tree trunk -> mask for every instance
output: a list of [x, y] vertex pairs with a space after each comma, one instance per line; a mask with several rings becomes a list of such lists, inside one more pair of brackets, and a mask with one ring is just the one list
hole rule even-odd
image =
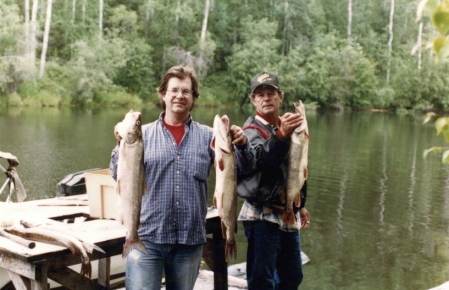
[[86, 7], [86, 0], [83, 1], [82, 14], [82, 22], [83, 26], [85, 25], [85, 21]]
[[348, 18], [347, 35], [348, 40], [351, 36], [352, 17], [352, 0], [348, 0]]
[[207, 30], [208, 15], [209, 13], [210, 0], [205, 0], [205, 4], [203, 21], [201, 33], [200, 39], [200, 43], [204, 43], [205, 41]]
[[99, 0], [99, 39], [102, 40], [103, 21], [103, 0]]
[[179, 16], [178, 12], [180, 9], [180, 0], [178, 0], [177, 3], [177, 11], [175, 17], [175, 39], [176, 45], [178, 48], [179, 44]]
[[32, 12], [31, 17], [31, 28], [30, 39], [30, 43], [31, 61], [34, 69], [36, 62], [36, 40], [37, 20], [38, 0], [33, 0]]
[[388, 58], [387, 69], [386, 82], [389, 83], [390, 79], [390, 74], [391, 56], [392, 52], [393, 32], [393, 28], [394, 8], [394, 0], [391, 0], [390, 18], [389, 21], [389, 31], [388, 50]]
[[418, 45], [417, 51], [418, 63], [417, 67], [419, 71], [421, 68], [421, 55], [422, 37], [423, 24], [422, 19], [419, 23], [418, 32], [417, 47]]
[[29, 55], [31, 51], [30, 38], [30, 33], [29, 35], [30, 29], [30, 8], [30, 4], [29, 0], [25, 0], [24, 4], [25, 14], [25, 22], [24, 20], [25, 26], [24, 28], [25, 32], [25, 41], [26, 47], [25, 52], [28, 56]]
[[285, 12], [284, 21], [283, 36], [284, 40], [283, 47], [283, 51], [284, 55], [288, 55], [287, 49], [288, 45], [287, 28], [288, 30], [288, 8], [289, 4], [288, 1], [285, 1], [284, 4], [284, 10]]
[[47, 0], [47, 7], [46, 18], [44, 36], [42, 48], [41, 61], [40, 65], [39, 78], [42, 78], [44, 74], [45, 65], [46, 61], [46, 55], [48, 43], [49, 34], [51, 21], [52, 7], [52, 0]]
[[147, 24], [145, 28], [145, 37], [148, 38], [148, 34], [150, 25], [154, 12], [154, 10], [150, 8], [152, 3], [152, 0], [148, 0], [147, 5], [148, 6], [146, 16], [146, 22]]
[[75, 20], [76, 8], [76, 0], [73, 0], [72, 5], [72, 21], [71, 19], [72, 24], [73, 24]]

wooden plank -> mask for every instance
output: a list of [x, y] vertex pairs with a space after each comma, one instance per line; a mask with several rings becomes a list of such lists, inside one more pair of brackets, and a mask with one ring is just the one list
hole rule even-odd
[[61, 268], [57, 269], [53, 269], [48, 273], [48, 277], [53, 280], [62, 285], [70, 289], [78, 290], [97, 290], [106, 289], [106, 288], [85, 277], [82, 276], [69, 268]]
[[31, 289], [31, 284], [29, 279], [21, 276], [13, 272], [9, 271], [8, 272], [9, 276], [14, 285], [15, 289], [18, 290], [27, 290]]
[[110, 267], [111, 261], [110, 257], [105, 258], [101, 259], [100, 258], [98, 265], [98, 283], [106, 288], [109, 288], [110, 284]]
[[37, 269], [37, 266], [29, 263], [24, 262], [15, 258], [6, 256], [0, 253], [0, 268], [4, 268], [21, 276], [32, 279], [33, 280], [39, 279], [40, 277], [39, 269]]

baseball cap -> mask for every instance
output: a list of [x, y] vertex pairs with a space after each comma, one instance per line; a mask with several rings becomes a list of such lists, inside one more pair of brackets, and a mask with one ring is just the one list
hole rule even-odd
[[258, 87], [262, 85], [268, 85], [273, 87], [278, 90], [280, 90], [279, 80], [277, 76], [277, 75], [274, 74], [269, 72], [262, 72], [257, 75], [251, 80], [251, 92], [255, 92], [253, 91]]

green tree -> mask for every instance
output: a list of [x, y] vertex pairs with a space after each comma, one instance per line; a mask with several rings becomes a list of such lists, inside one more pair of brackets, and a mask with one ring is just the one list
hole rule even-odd
[[279, 73], [277, 66], [281, 59], [281, 57], [277, 52], [282, 42], [275, 38], [277, 23], [268, 21], [266, 18], [258, 21], [253, 21], [252, 16], [243, 19], [242, 27], [243, 27], [241, 35], [242, 43], [234, 45], [233, 50], [233, 54], [227, 59], [228, 73], [227, 83], [233, 88], [233, 94], [228, 101], [238, 102], [242, 106], [250, 100], [248, 98], [249, 88], [248, 84], [250, 79], [263, 70], [269, 71], [275, 73]]
[[34, 71], [34, 68], [26, 54], [25, 46], [24, 25], [21, 18], [19, 7], [15, 4], [9, 4], [5, 2], [1, 2], [0, 5], [0, 86], [0, 94], [3, 94], [16, 92], [18, 86], [23, 82], [31, 78]]

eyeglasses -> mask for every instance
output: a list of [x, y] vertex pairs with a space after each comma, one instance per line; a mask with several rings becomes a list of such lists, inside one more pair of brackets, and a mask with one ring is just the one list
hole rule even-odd
[[176, 88], [167, 89], [167, 90], [171, 95], [175, 96], [179, 95], [178, 94], [180, 90], [182, 95], [184, 97], [190, 97], [193, 92], [192, 90], [184, 88], [180, 88], [174, 87]]

